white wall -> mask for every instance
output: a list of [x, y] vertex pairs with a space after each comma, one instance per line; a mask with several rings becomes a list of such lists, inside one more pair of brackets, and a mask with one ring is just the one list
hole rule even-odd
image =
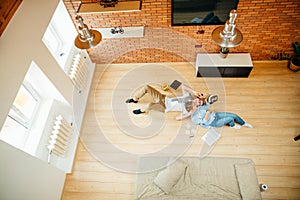
[[1, 163], [0, 168], [0, 199], [7, 200], [59, 200], [63, 189], [65, 178], [65, 173], [50, 165], [21, 151], [17, 149], [2, 142], [0, 142], [0, 159]]
[[45, 31], [58, 4], [59, 0], [30, 0], [28, 1], [23, 1], [13, 18], [0, 38], [0, 89], [1, 93], [0, 116], [0, 126], [1, 128], [9, 110], [30, 64], [33, 59], [37, 64], [70, 104], [72, 103], [72, 94], [73, 86], [70, 80], [61, 69], [42, 41], [42, 38]]
[[[72, 105], [72, 101], [73, 85], [47, 49], [42, 40], [43, 35], [60, 0], [24, 0], [20, 6], [0, 38], [0, 90], [1, 94], [0, 113], [0, 127], [2, 127], [19, 88], [22, 83], [28, 69], [32, 60], [34, 60], [44, 73], [51, 81], [70, 105]], [[8, 199], [12, 200], [16, 199], [31, 200], [40, 199], [51, 200], [60, 199], [62, 189], [65, 178], [64, 172], [44, 162], [10, 146], [0, 140], [0, 199]]]

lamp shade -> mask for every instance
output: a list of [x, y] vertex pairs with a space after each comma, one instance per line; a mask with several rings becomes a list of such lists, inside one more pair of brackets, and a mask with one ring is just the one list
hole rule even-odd
[[242, 42], [243, 38], [243, 36], [241, 32], [237, 29], [235, 29], [236, 35], [234, 37], [228, 38], [224, 38], [222, 34], [223, 30], [223, 27], [217, 27], [212, 33], [212, 38], [219, 46], [224, 47], [233, 47], [237, 46]]
[[95, 47], [98, 43], [99, 44], [102, 39], [102, 36], [98, 31], [94, 30], [89, 30], [93, 38], [92, 40], [83, 41], [81, 40], [81, 36], [79, 33], [77, 37], [76, 37], [74, 42], [76, 47], [80, 49], [87, 49]]

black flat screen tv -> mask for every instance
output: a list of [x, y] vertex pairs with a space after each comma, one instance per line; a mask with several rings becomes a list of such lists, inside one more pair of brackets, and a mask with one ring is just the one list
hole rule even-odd
[[232, 9], [237, 9], [238, 4], [240, 0], [172, 0], [172, 26], [195, 25], [218, 25], [225, 24], [226, 20], [229, 18], [229, 14]]

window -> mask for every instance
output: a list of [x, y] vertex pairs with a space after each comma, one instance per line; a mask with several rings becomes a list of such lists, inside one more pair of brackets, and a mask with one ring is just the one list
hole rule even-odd
[[64, 1], [60, 1], [54, 13], [43, 37], [42, 40], [49, 51], [63, 70], [68, 66], [69, 59], [69, 55], [71, 51], [74, 46], [74, 40], [77, 35], [77, 31], [63, 2]]
[[59, 57], [59, 54], [61, 50], [63, 44], [55, 29], [51, 23], [46, 30], [46, 31], [43, 38], [42, 39], [44, 43], [52, 54], [53, 54], [54, 57]]
[[9, 112], [9, 116], [17, 121], [25, 127], [28, 128], [31, 122], [39, 100], [39, 96], [37, 94], [28, 82], [24, 82], [21, 86], [14, 102], [10, 114]]
[[0, 134], [0, 139], [18, 148], [23, 149], [27, 139], [29, 132], [29, 130], [38, 107], [40, 99], [39, 95], [36, 92], [32, 87], [28, 81], [24, 81], [19, 90], [11, 108], [8, 115]]

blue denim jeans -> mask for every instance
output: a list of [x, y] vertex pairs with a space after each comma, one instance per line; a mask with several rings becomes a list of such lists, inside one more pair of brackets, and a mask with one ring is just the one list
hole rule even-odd
[[221, 127], [225, 125], [228, 125], [232, 127], [236, 124], [233, 123], [236, 122], [241, 125], [244, 125], [245, 123], [245, 122], [242, 118], [235, 114], [227, 112], [216, 112], [216, 117], [212, 123], [211, 122], [210, 126], [215, 127]]

